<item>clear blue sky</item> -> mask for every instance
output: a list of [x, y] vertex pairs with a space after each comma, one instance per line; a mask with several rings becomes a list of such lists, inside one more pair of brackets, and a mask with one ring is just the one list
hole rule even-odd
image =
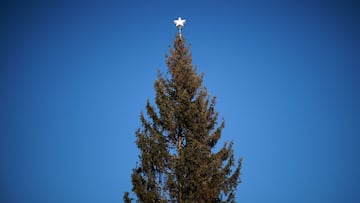
[[0, 4], [0, 202], [9, 203], [122, 202], [123, 192], [131, 190], [130, 173], [137, 160], [138, 153], [135, 143], [134, 131], [140, 126], [139, 113], [144, 109], [146, 100], [154, 98], [153, 82], [156, 78], [158, 68], [165, 72], [165, 55], [175, 36], [176, 29], [172, 21], [179, 16], [188, 19], [183, 34], [192, 45], [193, 61], [199, 71], [205, 73], [204, 84], [212, 95], [218, 98], [217, 110], [227, 123], [222, 140], [234, 140], [234, 149], [237, 157], [243, 156], [242, 183], [238, 188], [237, 201], [252, 203], [274, 202], [279, 203], [360, 202], [360, 69], [360, 5], [354, 1], [263, 1], [204, 1], [196, 3], [192, 1], [156, 1], [152, 4], [145, 1], [82, 1], [78, 2], [46, 1], [35, 0]]

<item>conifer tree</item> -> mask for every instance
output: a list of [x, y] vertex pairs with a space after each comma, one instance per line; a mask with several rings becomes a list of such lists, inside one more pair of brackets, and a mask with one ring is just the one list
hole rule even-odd
[[[201, 203], [216, 202], [234, 202], [236, 188], [240, 180], [241, 159], [236, 161], [232, 150], [233, 142], [226, 142], [218, 151], [213, 149], [221, 137], [224, 126], [224, 121], [218, 122], [218, 114], [215, 110], [216, 97], [210, 97], [206, 89], [202, 84], [203, 74], [197, 74], [196, 69], [192, 64], [192, 56], [184, 38], [179, 33], [174, 40], [173, 45], [170, 49], [170, 55], [166, 55], [166, 62], [168, 70], [165, 76], [159, 72], [154, 85], [156, 93], [154, 106], [148, 99], [146, 106], [146, 115], [140, 113], [140, 118], [142, 125], [136, 132], [136, 144], [140, 151], [139, 162], [132, 172], [132, 191], [136, 194], [138, 201], [146, 203], [155, 202], [171, 202], [182, 203], [197, 202]], [[124, 195], [124, 202], [131, 202], [127, 192]]]

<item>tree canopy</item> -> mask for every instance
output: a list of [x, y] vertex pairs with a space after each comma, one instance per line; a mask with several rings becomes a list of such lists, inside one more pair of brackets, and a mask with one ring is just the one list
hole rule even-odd
[[[164, 76], [159, 70], [158, 76], [154, 84], [155, 92], [155, 105], [148, 100], [146, 104], [146, 113], [140, 113], [141, 126], [136, 132], [136, 144], [140, 151], [139, 161], [132, 172], [132, 190], [140, 202], [148, 203], [153, 202], [201, 202], [234, 202], [236, 188], [240, 181], [240, 172], [242, 159], [235, 161], [232, 141], [226, 142], [218, 151], [214, 149], [222, 135], [222, 131], [225, 126], [223, 120], [219, 123], [218, 114], [215, 109], [216, 97], [210, 97], [206, 89], [202, 84], [203, 80], [203, 74], [198, 74], [196, 69], [192, 64], [192, 55], [185, 39], [179, 35], [177, 35], [170, 50], [170, 54], [166, 56], [167, 72]], [[131, 202], [127, 192], [124, 195], [124, 202]]]

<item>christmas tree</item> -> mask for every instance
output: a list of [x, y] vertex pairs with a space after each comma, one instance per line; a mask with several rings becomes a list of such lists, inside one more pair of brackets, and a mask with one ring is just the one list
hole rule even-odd
[[[156, 93], [154, 106], [147, 100], [146, 107], [146, 115], [141, 113], [140, 118], [142, 125], [136, 132], [136, 144], [140, 151], [139, 162], [132, 172], [132, 191], [136, 194], [138, 201], [146, 203], [155, 202], [175, 202], [179, 203], [198, 202], [234, 202], [236, 188], [240, 181], [241, 160], [235, 161], [231, 142], [226, 142], [220, 149], [215, 151], [215, 147], [221, 137], [224, 126], [224, 121], [218, 122], [218, 112], [215, 111], [216, 97], [210, 97], [206, 89], [202, 84], [203, 75], [196, 72], [196, 68], [192, 64], [192, 56], [185, 40], [182, 36], [181, 30], [184, 20], [178, 26], [179, 31], [174, 40], [173, 45], [170, 49], [170, 55], [166, 55], [166, 63], [169, 71], [164, 76], [159, 72], [154, 85]], [[131, 202], [128, 191], [124, 195], [124, 202]]]

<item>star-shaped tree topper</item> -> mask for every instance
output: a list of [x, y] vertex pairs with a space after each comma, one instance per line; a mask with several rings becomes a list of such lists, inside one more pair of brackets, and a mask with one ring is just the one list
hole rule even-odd
[[176, 20], [174, 20], [174, 22], [177, 28], [178, 27], [180, 26], [183, 27], [186, 21], [185, 19], [181, 19], [181, 17], [177, 17], [179, 18]]

